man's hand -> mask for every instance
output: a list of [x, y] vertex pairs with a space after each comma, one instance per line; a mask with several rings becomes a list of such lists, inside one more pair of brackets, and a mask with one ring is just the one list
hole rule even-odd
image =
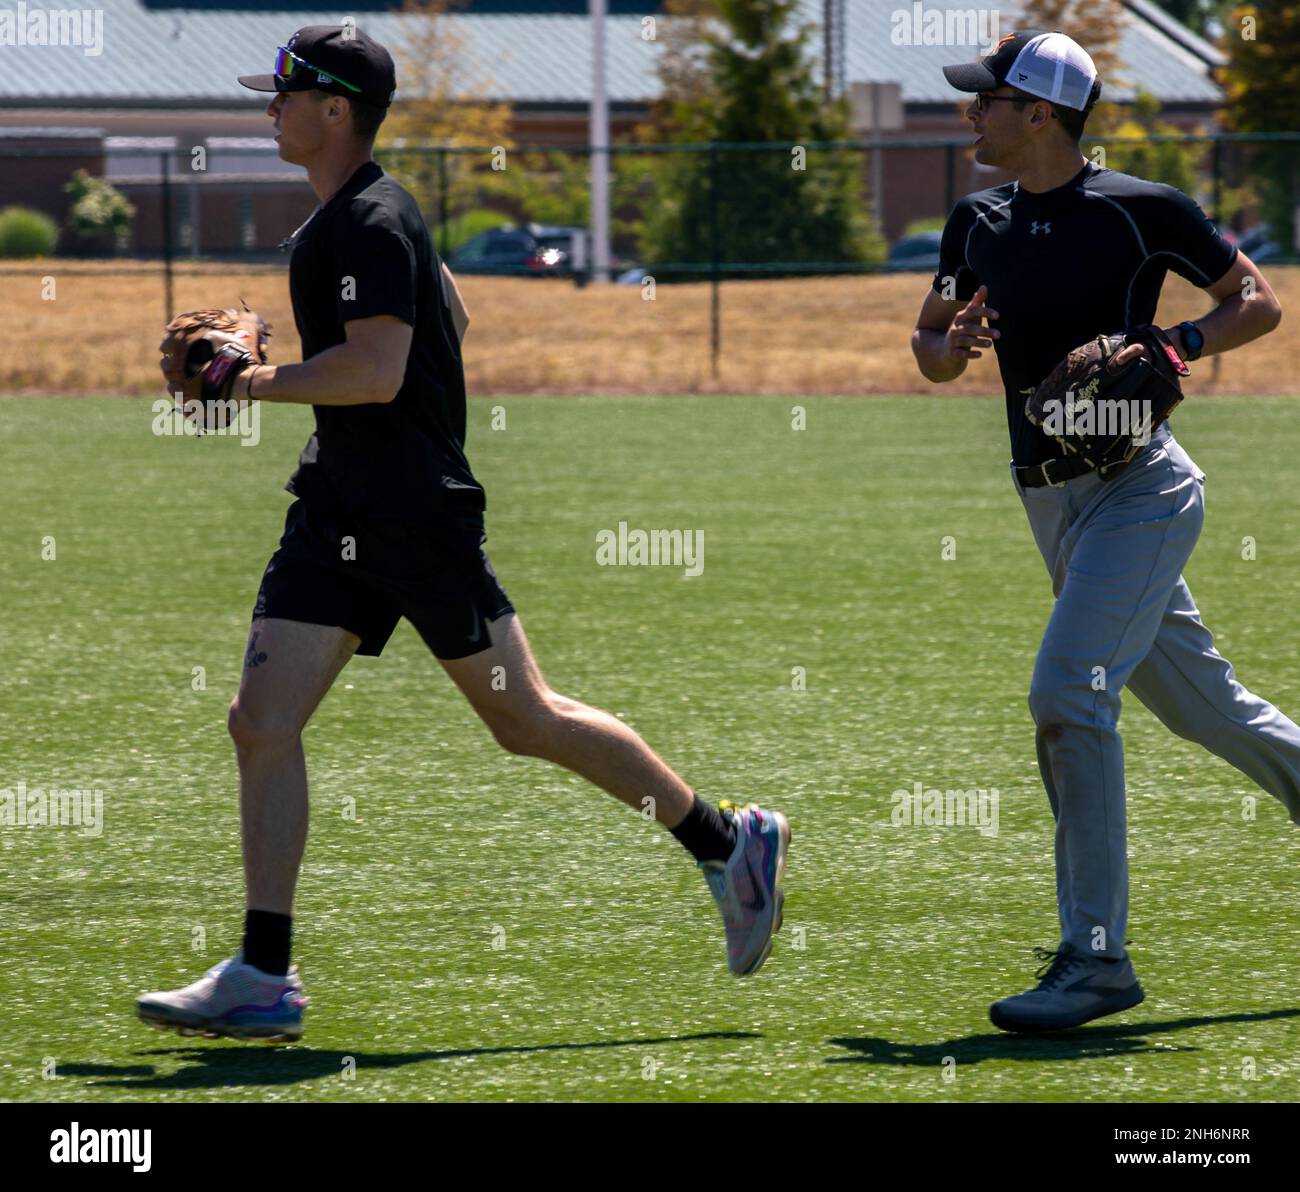
[[998, 319], [1000, 313], [987, 305], [988, 288], [982, 284], [965, 304], [944, 299], [932, 290], [928, 292], [912, 337], [912, 349], [920, 370], [927, 379], [939, 383], [953, 380], [964, 371], [969, 360], [980, 358], [982, 348], [990, 347], [1000, 336], [1000, 331], [985, 325], [984, 321]]
[[178, 315], [165, 327], [160, 347], [160, 367], [168, 388], [188, 418], [210, 429], [224, 428], [242, 404], [247, 392], [241, 387], [255, 366], [265, 366], [269, 328], [261, 317], [246, 306], [242, 308], [206, 309]]
[[[1117, 371], [1121, 370], [1137, 357], [1142, 357], [1154, 362], [1155, 358], [1145, 343], [1130, 344], [1114, 355], [1112, 367]], [[1181, 349], [1181, 337], [1176, 345], [1176, 349]]]
[[979, 348], [991, 347], [995, 339], [1000, 338], [1000, 331], [984, 325], [984, 319], [994, 320], [1000, 317], [997, 311], [986, 305], [988, 293], [987, 286], [981, 285], [967, 304], [958, 311], [947, 331], [945, 338], [945, 347], [947, 355], [954, 358], [977, 359], [983, 355]]

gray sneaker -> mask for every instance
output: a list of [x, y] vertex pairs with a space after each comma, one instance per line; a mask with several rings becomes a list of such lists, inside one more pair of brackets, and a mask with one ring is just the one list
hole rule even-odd
[[1064, 945], [1058, 951], [1035, 947], [1033, 954], [1044, 963], [1036, 974], [1040, 981], [1036, 989], [992, 1003], [989, 1016], [995, 1026], [1007, 1031], [1040, 1032], [1066, 1030], [1100, 1017], [1134, 1007], [1143, 1001], [1145, 996], [1128, 957], [1118, 960], [1109, 960], [1080, 953]]

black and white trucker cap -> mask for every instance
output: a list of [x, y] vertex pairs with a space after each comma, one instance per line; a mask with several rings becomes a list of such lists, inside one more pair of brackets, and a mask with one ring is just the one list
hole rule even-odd
[[1001, 40], [993, 52], [977, 63], [943, 67], [944, 76], [953, 87], [964, 92], [986, 92], [1005, 84], [1062, 106], [1082, 111], [1087, 108], [1097, 77], [1097, 70], [1090, 56], [1077, 42], [1061, 32], [1026, 31], [1009, 35]]

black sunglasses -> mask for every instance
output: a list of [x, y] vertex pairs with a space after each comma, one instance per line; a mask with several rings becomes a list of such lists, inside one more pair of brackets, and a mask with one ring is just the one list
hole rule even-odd
[[[990, 103], [1000, 101], [1016, 103], [1022, 105], [1038, 101], [1040, 97], [1030, 96], [995, 96], [980, 92], [976, 94], [974, 105], [976, 111], [981, 112], [986, 111]], [[1058, 118], [1054, 105], [1051, 110], [1051, 118]]]

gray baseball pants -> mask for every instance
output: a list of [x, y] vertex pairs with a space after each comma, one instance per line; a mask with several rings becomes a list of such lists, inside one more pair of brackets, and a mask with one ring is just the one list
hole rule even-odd
[[1117, 729], [1123, 689], [1128, 688], [1171, 730], [1217, 754], [1283, 803], [1291, 820], [1300, 824], [1300, 727], [1237, 681], [1231, 664], [1218, 653], [1181, 574], [1197, 542], [1204, 516], [1204, 476], [1163, 423], [1141, 454], [1109, 483], [1090, 473], [1056, 487], [1017, 488], [1051, 577], [1056, 601], [1038, 653], [1029, 696], [1039, 765], [1056, 823], [1055, 857], [1061, 942], [1090, 955], [1124, 957], [1128, 907], [1125, 788], [1122, 743]]

